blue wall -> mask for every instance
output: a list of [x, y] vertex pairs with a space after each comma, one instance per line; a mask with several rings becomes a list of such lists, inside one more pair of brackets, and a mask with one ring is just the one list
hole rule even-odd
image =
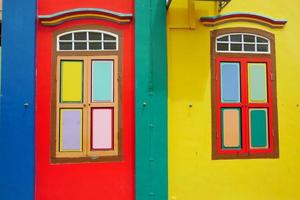
[[0, 101], [0, 195], [0, 200], [34, 200], [34, 175], [35, 171], [34, 154], [34, 105], [35, 73], [35, 39], [36, 17], [36, 0], [3, 0], [3, 16], [2, 61], [2, 95]]

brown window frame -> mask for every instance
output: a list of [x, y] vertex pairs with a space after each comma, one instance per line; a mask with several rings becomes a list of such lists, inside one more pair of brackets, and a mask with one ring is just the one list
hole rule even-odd
[[[121, 161], [123, 158], [123, 147], [122, 118], [122, 59], [123, 39], [121, 31], [106, 27], [97, 25], [84, 25], [60, 30], [53, 33], [52, 41], [53, 39], [52, 66], [52, 85], [51, 108], [51, 127], [50, 150], [50, 154], [51, 162], [55, 164], [62, 163], [102, 162], [111, 161]], [[77, 153], [59, 152], [59, 134], [58, 129], [59, 123], [59, 109], [58, 111], [59, 103], [59, 76], [58, 67], [62, 59], [84, 60], [84, 65], [88, 66], [94, 60], [114, 60], [114, 103], [114, 110], [113, 115], [115, 123], [113, 132], [114, 136], [114, 148], [111, 150], [90, 150], [91, 142], [90, 137], [91, 139], [91, 110], [95, 103], [90, 103], [87, 106], [92, 108], [85, 108], [89, 111], [83, 111], [83, 115], [89, 120], [84, 123], [87, 127], [84, 128], [88, 131], [85, 137], [83, 132], [83, 152]], [[87, 30], [85, 29], [110, 32], [118, 36], [118, 50], [92, 51], [69, 51], [57, 50], [57, 36], [63, 33], [72, 31]], [[84, 86], [84, 99], [86, 98], [85, 103], [90, 102], [87, 99], [91, 88], [89, 83], [89, 86]], [[85, 83], [89, 82], [90, 82], [88, 75], [91, 75], [91, 70], [84, 69], [88, 73], [84, 74]], [[107, 106], [111, 107], [111, 103], [101, 103], [103, 106], [96, 106], [100, 108]]]
[[[275, 42], [275, 38], [273, 34], [263, 30], [252, 28], [246, 28], [243, 27], [239, 28], [227, 28], [211, 31], [210, 40], [211, 38], [211, 87], [212, 123], [212, 160], [223, 159], [238, 159], [261, 158], [279, 158], [278, 126], [277, 102], [276, 85], [276, 75]], [[217, 108], [216, 104], [217, 90], [217, 85], [216, 62], [218, 58], [266, 58], [271, 60], [271, 67], [272, 85], [271, 83], [272, 91], [272, 116], [273, 120], [271, 134], [273, 137], [273, 151], [270, 153], [235, 153], [223, 154], [219, 153], [217, 147], [219, 138], [218, 137], [218, 133]], [[270, 53], [252, 53], [218, 52], [216, 50], [216, 38], [223, 35], [232, 33], [246, 33], [253, 34], [264, 37], [270, 40]]]

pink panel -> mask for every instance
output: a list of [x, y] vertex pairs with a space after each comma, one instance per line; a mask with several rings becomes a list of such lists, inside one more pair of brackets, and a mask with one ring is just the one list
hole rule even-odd
[[113, 109], [111, 108], [100, 108], [98, 109], [93, 109], [92, 112], [92, 149], [113, 149]]

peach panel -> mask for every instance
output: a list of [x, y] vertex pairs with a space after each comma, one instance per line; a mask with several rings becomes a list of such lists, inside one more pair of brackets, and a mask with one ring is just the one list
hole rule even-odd
[[240, 132], [239, 113], [240, 111], [237, 109], [224, 109], [223, 112], [223, 136], [223, 143], [224, 147], [238, 147], [240, 144]]

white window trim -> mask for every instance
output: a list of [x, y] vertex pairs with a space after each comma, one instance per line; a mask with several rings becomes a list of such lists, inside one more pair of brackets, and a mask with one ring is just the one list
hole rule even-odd
[[[271, 53], [270, 48], [270, 40], [267, 38], [256, 34], [246, 33], [229, 33], [231, 34], [227, 34], [221, 35], [216, 38], [215, 45], [216, 52], [225, 53], [240, 53], [257, 54], [269, 54]], [[230, 49], [231, 43], [232, 44], [241, 44], [242, 46], [242, 51], [235, 51]], [[230, 36], [232, 36], [233, 35], [241, 35], [243, 41], [239, 42], [230, 41]], [[255, 46], [255, 51], [244, 51], [244, 44], [254, 44]], [[268, 45], [268, 51], [257, 51], [257, 45], [260, 44]], [[244, 42], [244, 35], [250, 35], [255, 37], [255, 41], [253, 42]], [[229, 50], [226, 51], [222, 50], [218, 50], [217, 45], [219, 44], [228, 44], [228, 46]], [[263, 43], [258, 43], [257, 40], [258, 37], [264, 39], [268, 41], [269, 42]], [[218, 41], [219, 38], [225, 37], [228, 36], [228, 41]]]
[[[76, 31], [71, 31], [62, 33], [58, 35], [57, 36], [56, 40], [57, 44], [57, 51], [117, 51], [119, 50], [119, 39], [118, 35], [115, 34], [110, 32], [99, 30], [78, 30]], [[60, 50], [60, 46], [59, 43], [62, 42], [71, 42], [72, 44], [72, 50]], [[89, 40], [89, 32], [100, 33], [103, 35], [102, 36], [101, 40]], [[85, 50], [75, 50], [75, 42], [86, 42], [87, 44], [87, 49]], [[85, 40], [75, 40], [74, 38], [74, 34], [76, 33], [80, 33], [82, 32], [86, 32], [87, 34], [87, 39]], [[102, 46], [100, 50], [98, 49], [94, 50], [92, 49], [90, 50], [88, 44], [91, 42], [97, 42], [102, 44]], [[104, 43], [116, 43], [116, 48], [114, 49], [104, 49]], [[68, 34], [72, 34], [72, 39], [70, 40], [60, 40], [60, 37]], [[115, 37], [115, 40], [104, 40], [104, 36], [103, 34], [106, 34]]]

